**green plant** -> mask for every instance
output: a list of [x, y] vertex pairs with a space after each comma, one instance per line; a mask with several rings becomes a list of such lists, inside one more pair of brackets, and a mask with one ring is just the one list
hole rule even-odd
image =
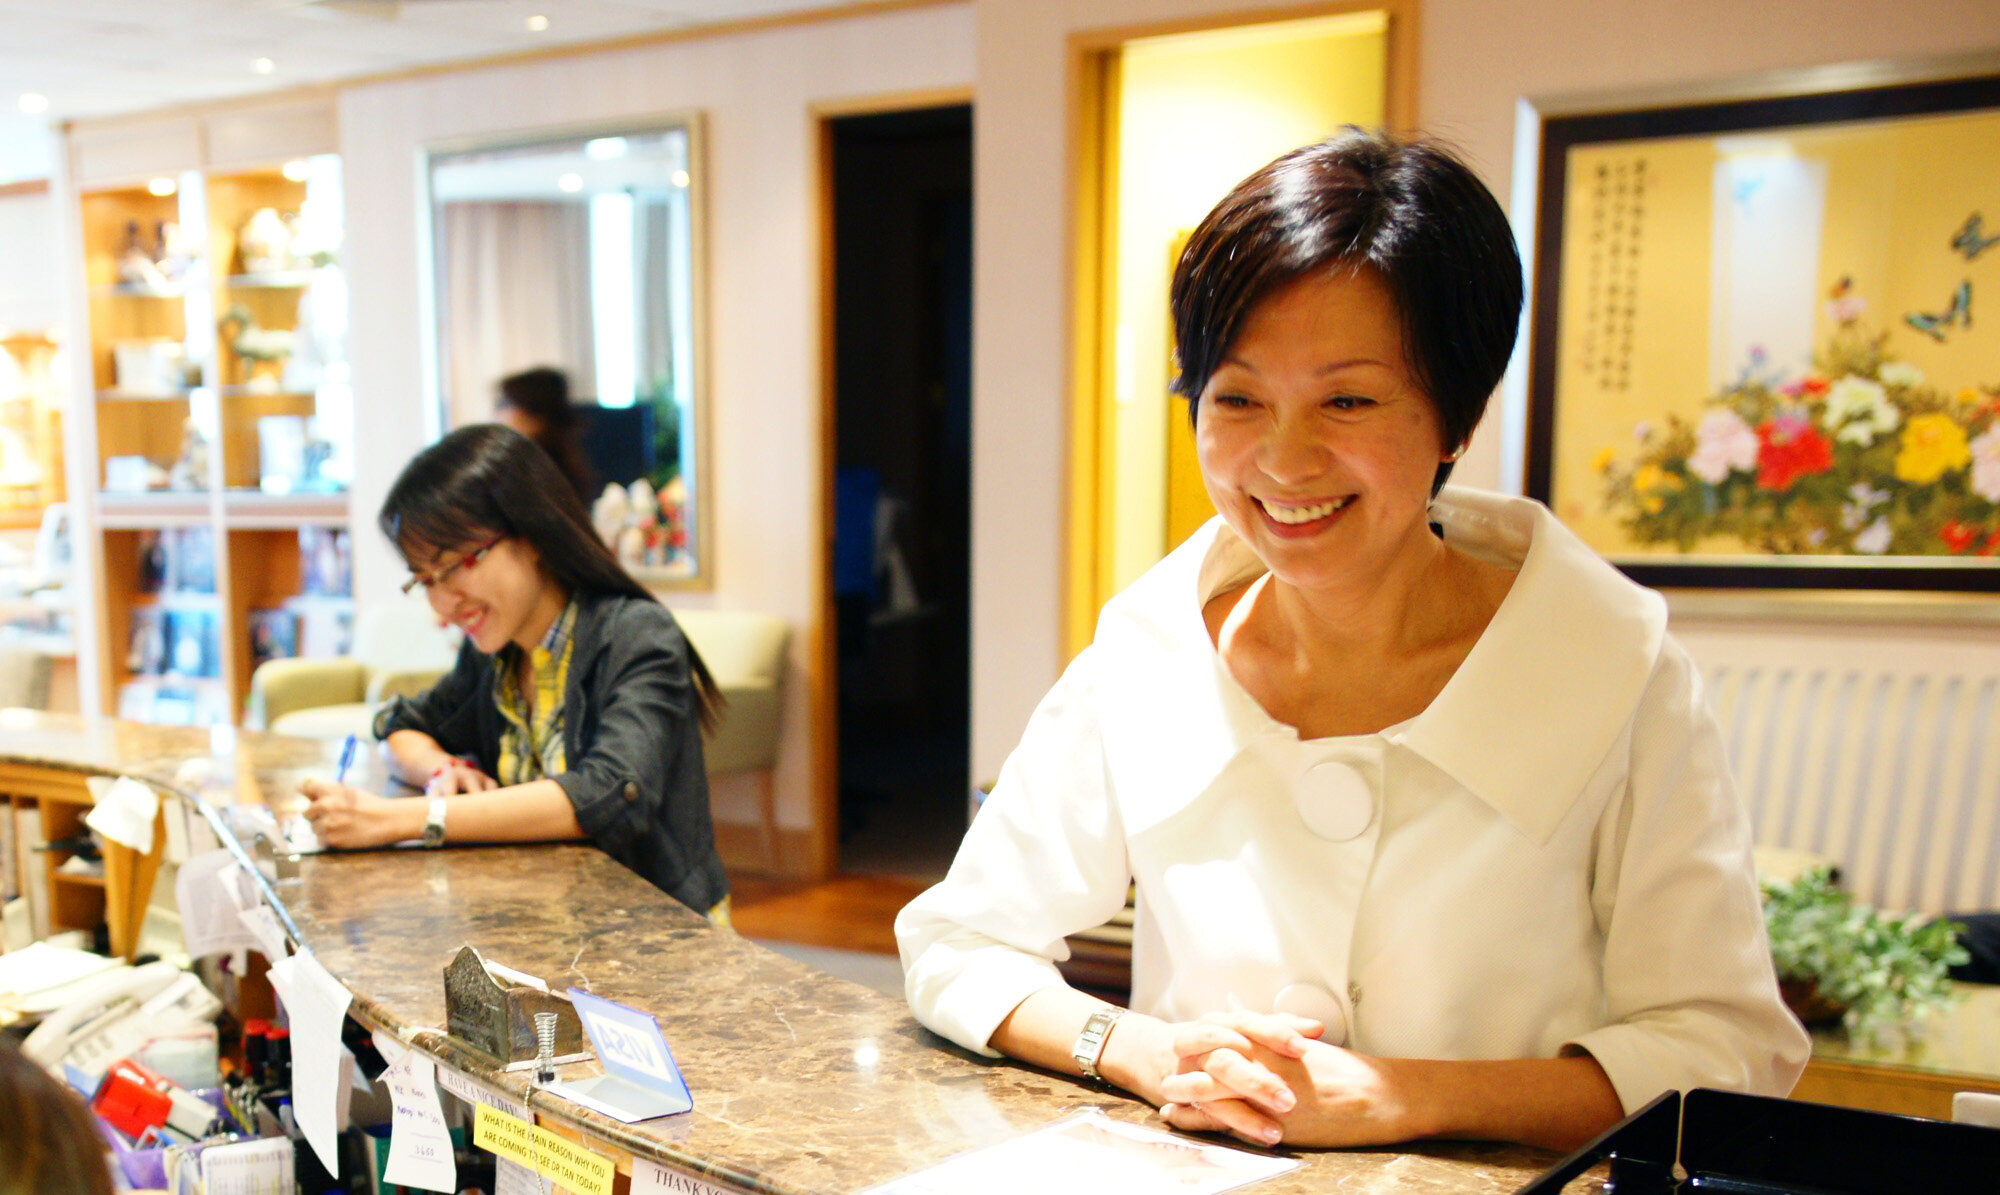
[[1788, 883], [1764, 882], [1764, 909], [1775, 967], [1782, 982], [1813, 987], [1820, 998], [1845, 1007], [1844, 1024], [1856, 1038], [1871, 1039], [1914, 1029], [1922, 1018], [1950, 1004], [1949, 967], [1967, 961], [1957, 923], [1916, 914], [1889, 917], [1870, 907], [1855, 904], [1849, 896], [1835, 888], [1828, 868], [1815, 868]]

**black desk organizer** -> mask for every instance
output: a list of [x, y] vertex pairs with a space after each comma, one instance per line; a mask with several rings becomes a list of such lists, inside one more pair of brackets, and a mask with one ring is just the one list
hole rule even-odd
[[1665, 1093], [1522, 1188], [1516, 1195], [1558, 1195], [1566, 1184], [1605, 1160], [1610, 1161], [1610, 1195], [1677, 1195], [1707, 1191], [1762, 1195], [1900, 1195], [1915, 1191], [2000, 1191], [2000, 1130], [1696, 1088], [1683, 1098], [1678, 1092]]

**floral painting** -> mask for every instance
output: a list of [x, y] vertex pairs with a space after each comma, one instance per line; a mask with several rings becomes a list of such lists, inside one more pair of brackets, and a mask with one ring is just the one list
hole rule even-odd
[[1945, 92], [1936, 110], [1873, 118], [1848, 94], [1838, 122], [1813, 120], [1813, 106], [1780, 101], [1546, 121], [1533, 311], [1527, 489], [1608, 558], [1649, 584], [1861, 586], [2000, 590], [2000, 77]]
[[[1856, 316], [1842, 322], [1812, 371], [1790, 382], [1750, 367], [1736, 385], [1710, 397], [1697, 420], [1672, 412], [1635, 428], [1636, 449], [1627, 457], [1606, 445], [1595, 462], [1604, 479], [1604, 501], [1633, 542], [1693, 552], [1703, 540], [1722, 535], [1766, 553], [1996, 557], [2000, 552], [2000, 389], [1970, 386], [1948, 391], [1931, 382], [1921, 369], [1890, 356], [1886, 334], [1871, 334]], [[1842, 302], [1858, 315], [1860, 300]]]

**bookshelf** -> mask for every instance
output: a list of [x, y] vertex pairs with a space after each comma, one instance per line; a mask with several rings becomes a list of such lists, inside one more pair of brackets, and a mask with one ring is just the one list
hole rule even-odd
[[[71, 128], [68, 157], [86, 330], [74, 351], [88, 356], [72, 373], [88, 379], [90, 430], [70, 477], [92, 477], [87, 530], [97, 575], [96, 708], [134, 720], [196, 725], [241, 721], [259, 651], [338, 655], [353, 617], [345, 568], [352, 453], [352, 408], [345, 349], [347, 295], [340, 258], [343, 212], [339, 158], [330, 152], [331, 110], [295, 105], [260, 125], [254, 115], [195, 112], [155, 130]], [[312, 631], [273, 632], [286, 619]]]

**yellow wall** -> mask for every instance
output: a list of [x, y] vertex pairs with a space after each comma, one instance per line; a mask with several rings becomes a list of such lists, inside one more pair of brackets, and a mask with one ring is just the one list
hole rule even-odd
[[1134, 40], [1123, 47], [1116, 100], [1114, 276], [1112, 283], [1112, 392], [1100, 421], [1105, 499], [1102, 579], [1105, 598], [1135, 578], [1173, 546], [1167, 542], [1168, 435], [1171, 422], [1185, 423], [1185, 409], [1168, 395], [1170, 343], [1166, 299], [1174, 246], [1234, 184], [1281, 153], [1321, 138], [1347, 124], [1377, 128], [1383, 120], [1386, 18], [1380, 13], [1363, 13]]

